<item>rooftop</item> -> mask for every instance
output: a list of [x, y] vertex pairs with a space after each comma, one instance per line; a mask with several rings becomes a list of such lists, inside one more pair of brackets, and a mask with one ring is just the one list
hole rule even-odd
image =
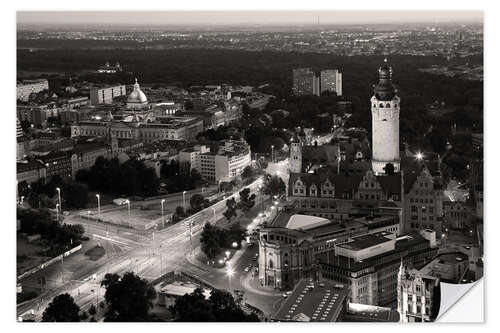
[[339, 321], [341, 313], [344, 310], [347, 293], [343, 286], [335, 284], [329, 281], [318, 282], [311, 279], [301, 279], [292, 292], [278, 310], [272, 317], [275, 321], [299, 321], [332, 322]]
[[297, 229], [308, 230], [317, 227], [325, 225], [331, 223], [330, 220], [323, 218], [309, 215], [293, 214], [289, 219], [286, 227], [290, 229]]
[[338, 245], [336, 246], [351, 250], [356, 251], [362, 250], [368, 248], [384, 243], [390, 240], [389, 238], [393, 233], [383, 231], [377, 233], [364, 235], [353, 238], [353, 240], [347, 243]]
[[399, 322], [399, 314], [397, 311], [387, 307], [382, 307], [363, 304], [355, 303], [349, 303], [348, 308], [346, 312], [343, 317], [342, 321], [347, 322]]

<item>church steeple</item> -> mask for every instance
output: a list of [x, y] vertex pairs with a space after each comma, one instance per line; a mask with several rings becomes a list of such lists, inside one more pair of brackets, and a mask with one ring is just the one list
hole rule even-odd
[[384, 60], [384, 64], [380, 67], [378, 71], [379, 75], [379, 81], [374, 87], [374, 95], [378, 100], [385, 101], [389, 101], [393, 99], [397, 92], [397, 90], [392, 82], [392, 78], [393, 72], [392, 67], [388, 63], [386, 57]]
[[397, 93], [397, 89], [392, 82], [392, 77], [393, 73], [392, 68], [384, 58], [384, 64], [378, 68], [379, 79], [378, 83], [374, 86], [374, 94], [371, 99], [372, 123], [372, 170], [377, 174], [386, 174], [385, 167], [388, 163], [392, 164], [395, 172], [399, 172], [400, 168], [399, 147], [399, 117], [400, 99]]

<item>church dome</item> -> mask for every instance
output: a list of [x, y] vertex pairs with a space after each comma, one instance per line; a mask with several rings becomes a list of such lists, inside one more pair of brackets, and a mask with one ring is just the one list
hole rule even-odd
[[133, 91], [130, 93], [127, 99], [127, 103], [138, 103], [140, 104], [147, 103], [147, 98], [140, 88], [136, 78]]

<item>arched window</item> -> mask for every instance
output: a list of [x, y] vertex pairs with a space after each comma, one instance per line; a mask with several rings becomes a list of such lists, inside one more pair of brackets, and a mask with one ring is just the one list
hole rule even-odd
[[390, 103], [386, 103], [386, 107], [388, 108], [392, 107], [390, 105]]
[[385, 107], [384, 106], [383, 103], [380, 103], [379, 106], [381, 108]]
[[271, 258], [269, 261], [269, 268], [271, 268], [271, 270], [274, 266], [274, 264]]

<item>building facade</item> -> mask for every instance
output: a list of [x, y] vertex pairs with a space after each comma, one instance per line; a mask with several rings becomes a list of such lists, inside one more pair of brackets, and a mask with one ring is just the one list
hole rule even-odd
[[333, 92], [337, 94], [337, 96], [342, 96], [342, 73], [337, 69], [331, 70], [322, 70], [320, 74], [320, 78], [321, 94], [325, 91]]
[[46, 165], [46, 177], [49, 182], [50, 178], [56, 175], [60, 176], [63, 179], [71, 179], [73, 174], [72, 171], [72, 166], [70, 154], [60, 151], [54, 151], [42, 156], [38, 157], [41, 162]]
[[49, 84], [47, 79], [41, 79], [37, 80], [25, 80], [21, 82], [16, 84], [16, 95], [17, 99], [25, 102], [29, 100], [29, 96], [33, 93], [37, 93], [49, 89]]
[[440, 304], [440, 281], [439, 277], [426, 275], [415, 269], [407, 269], [402, 263], [398, 275], [397, 295], [398, 307], [398, 311], [400, 315], [400, 322], [427, 322], [434, 321], [439, 312]]
[[404, 228], [404, 232], [416, 231], [426, 229], [431, 229], [436, 231], [439, 235], [441, 234], [443, 218], [443, 191], [441, 187], [432, 176], [427, 168], [423, 167], [419, 172], [413, 172], [409, 171], [404, 174], [404, 219], [405, 223]]
[[415, 233], [405, 235], [396, 238], [395, 234], [385, 231], [354, 237], [345, 243], [336, 245], [335, 252], [330, 252], [320, 257], [320, 272], [322, 278], [345, 284], [349, 289], [349, 295], [352, 302], [371, 305], [389, 305], [397, 300], [397, 285], [399, 268], [402, 260], [406, 265], [420, 267], [430, 261], [436, 255], [438, 250], [432, 234], [426, 233], [422, 235]]
[[46, 167], [41, 161], [35, 160], [24, 160], [17, 162], [17, 182], [20, 183], [25, 181], [29, 184], [46, 178]]
[[309, 68], [300, 68], [293, 70], [293, 89], [292, 87], [293, 94], [298, 96], [303, 95], [310, 95], [315, 94], [316, 91], [319, 96], [319, 81], [314, 72]]
[[290, 173], [288, 189], [288, 200], [294, 204], [301, 212], [327, 218], [344, 218], [354, 210], [370, 209], [387, 207], [402, 215], [402, 187], [400, 174], [379, 176], [369, 170], [363, 175], [348, 175], [325, 172], [316, 174], [304, 173]]
[[90, 101], [92, 105], [107, 104], [112, 104], [115, 97], [126, 96], [126, 89], [125, 85], [118, 85], [116, 86], [112, 86], [99, 88], [95, 88], [90, 90]]
[[137, 139], [147, 143], [163, 140], [190, 140], [195, 138], [197, 134], [203, 131], [203, 120], [192, 117], [178, 117], [172, 116], [153, 119], [149, 116], [142, 119], [136, 116], [130, 116], [132, 119], [125, 121], [111, 120], [97, 121], [93, 120], [80, 122], [76, 125], [71, 126], [71, 137], [84, 136], [101, 136], [110, 139], [113, 137], [120, 139]]
[[251, 153], [250, 146], [245, 142], [226, 140], [223, 145], [219, 147], [218, 151], [202, 153], [197, 156], [200, 160], [196, 164], [200, 167], [199, 171], [203, 178], [212, 182], [219, 182], [221, 181], [228, 182], [235, 179], [241, 175], [245, 167], [251, 165]]
[[354, 236], [378, 232], [398, 231], [399, 222], [399, 216], [389, 214], [381, 215], [374, 219], [363, 217], [349, 217], [331, 220], [315, 216], [296, 214], [294, 209], [290, 211], [281, 211], [276, 217], [271, 224], [262, 229], [259, 236], [259, 278], [261, 285], [279, 289], [293, 287], [299, 279], [318, 277], [319, 268], [318, 264], [320, 256], [335, 249], [336, 245], [348, 242]]
[[74, 179], [78, 171], [81, 170], [88, 169], [94, 165], [97, 158], [100, 157], [107, 158], [111, 158], [113, 155], [111, 147], [109, 145], [101, 143], [88, 143], [75, 146], [72, 152], [71, 157], [71, 162], [72, 178]]

